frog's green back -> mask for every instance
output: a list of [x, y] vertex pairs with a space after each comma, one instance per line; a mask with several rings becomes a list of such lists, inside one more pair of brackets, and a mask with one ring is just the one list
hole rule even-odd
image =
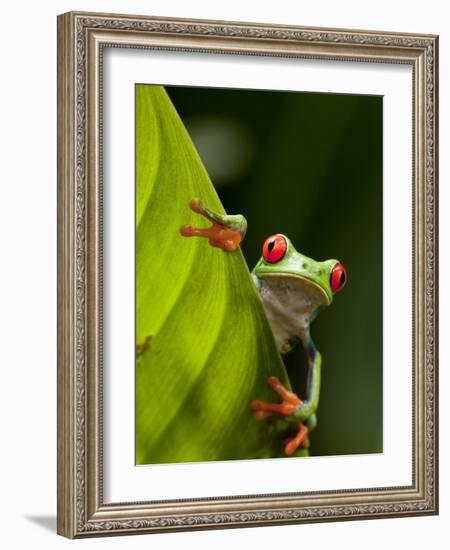
[[241, 252], [227, 253], [210, 247], [204, 239], [183, 239], [179, 233], [180, 225], [200, 222], [187, 206], [191, 198], [198, 197], [215, 210], [223, 212], [223, 208], [197, 153], [182, 123], [163, 88], [138, 84], [136, 88], [136, 340], [138, 345], [151, 336], [147, 347], [136, 359], [136, 464], [201, 461], [283, 456], [283, 433], [268, 435], [266, 426], [254, 420], [249, 404], [254, 398], [270, 400], [273, 396], [266, 384], [267, 378], [273, 374], [289, 385], [285, 370]]

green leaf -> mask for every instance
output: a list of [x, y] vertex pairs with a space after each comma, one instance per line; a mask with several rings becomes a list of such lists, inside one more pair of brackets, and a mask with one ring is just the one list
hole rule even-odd
[[254, 399], [277, 401], [276, 397], [266, 384], [267, 377], [274, 375], [289, 387], [285, 370], [241, 251], [230, 253], [211, 247], [205, 239], [181, 237], [179, 230], [184, 223], [207, 227], [207, 222], [187, 208], [189, 200], [196, 196], [215, 211], [224, 212], [223, 208], [186, 130], [163, 88], [139, 84], [136, 88], [136, 345], [144, 344], [136, 361], [136, 463], [140, 464], [256, 458], [282, 456], [284, 431], [256, 421], [248, 404]]

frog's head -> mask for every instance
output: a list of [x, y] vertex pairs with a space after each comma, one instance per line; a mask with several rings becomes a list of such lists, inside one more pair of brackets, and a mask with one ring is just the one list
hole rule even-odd
[[334, 294], [340, 291], [345, 285], [347, 278], [346, 269], [336, 260], [316, 261], [298, 252], [287, 237], [281, 234], [276, 234], [267, 238], [263, 246], [262, 256], [253, 271], [255, 282], [261, 296], [263, 304], [270, 322], [275, 333], [281, 332], [279, 339], [281, 347], [293, 337], [300, 337], [307, 331], [310, 323], [317, 313], [332, 302]]

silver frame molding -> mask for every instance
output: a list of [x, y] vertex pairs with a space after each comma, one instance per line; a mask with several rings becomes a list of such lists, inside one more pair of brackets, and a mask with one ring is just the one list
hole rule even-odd
[[[93, 536], [265, 525], [438, 514], [438, 262], [438, 191], [437, 184], [438, 36], [267, 25], [261, 24], [70, 12], [58, 17], [58, 516], [57, 529], [59, 534], [72, 538]], [[152, 501], [137, 503], [104, 503], [102, 495], [102, 117], [102, 52], [104, 47], [124, 47], [263, 56], [307, 58], [409, 64], [413, 69], [413, 178], [411, 199], [413, 203], [413, 394], [413, 484], [406, 487], [227, 497], [173, 501]]]

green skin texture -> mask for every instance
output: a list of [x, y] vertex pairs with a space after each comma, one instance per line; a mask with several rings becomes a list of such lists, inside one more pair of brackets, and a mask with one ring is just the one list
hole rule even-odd
[[[252, 277], [257, 289], [261, 294], [262, 282], [270, 278], [272, 283], [268, 292], [274, 293], [283, 292], [283, 284], [289, 279], [297, 281], [296, 287], [298, 292], [303, 294], [304, 298], [312, 295], [319, 296], [319, 302], [313, 303], [305, 308], [306, 321], [303, 330], [290, 334], [292, 342], [288, 349], [279, 346], [280, 353], [287, 353], [296, 343], [301, 342], [305, 350], [308, 363], [308, 368], [306, 397], [301, 406], [291, 417], [285, 419], [294, 423], [305, 422], [310, 432], [317, 425], [316, 411], [319, 405], [322, 356], [316, 348], [310, 335], [309, 325], [320, 311], [332, 303], [333, 299], [333, 292], [330, 285], [331, 270], [338, 261], [334, 259], [328, 260], [322, 262], [316, 261], [298, 252], [288, 238], [284, 236], [288, 245], [284, 257], [276, 263], [267, 263], [262, 256], [252, 271]], [[288, 308], [280, 314], [280, 322], [284, 314], [288, 321], [295, 312]]]
[[[282, 342], [279, 338], [277, 342], [281, 354], [287, 353], [296, 343], [301, 342], [306, 353], [308, 367], [306, 397], [295, 413], [285, 419], [289, 422], [297, 423], [304, 422], [310, 431], [317, 425], [316, 413], [319, 403], [322, 359], [310, 335], [309, 325], [320, 311], [332, 303], [333, 293], [330, 283], [331, 272], [338, 260], [332, 259], [320, 262], [299, 253], [288, 238], [283, 235], [287, 243], [287, 249], [282, 259], [275, 263], [266, 262], [262, 255], [252, 272], [252, 278], [259, 293], [272, 330], [276, 336], [279, 326], [284, 326]], [[244, 238], [247, 228], [247, 220], [241, 215], [220, 215], [202, 205], [204, 216], [211, 221], [238, 231]], [[290, 306], [298, 301], [301, 305], [300, 309], [302, 322], [298, 324], [299, 307]], [[286, 300], [286, 289], [289, 285], [291, 289]], [[276, 315], [270, 303], [275, 303]]]

